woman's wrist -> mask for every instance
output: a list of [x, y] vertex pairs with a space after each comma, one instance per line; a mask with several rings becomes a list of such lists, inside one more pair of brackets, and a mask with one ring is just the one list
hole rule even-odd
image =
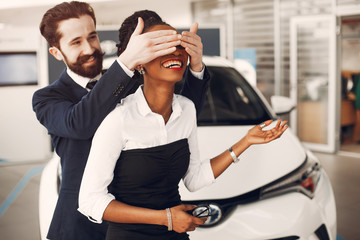
[[237, 157], [243, 153], [246, 149], [252, 145], [249, 141], [247, 135], [244, 136], [244, 137], [240, 139], [237, 143], [232, 146], [232, 148]]
[[251, 146], [253, 144], [249, 141], [249, 137], [247, 133], [244, 138], [242, 138], [245, 149]]

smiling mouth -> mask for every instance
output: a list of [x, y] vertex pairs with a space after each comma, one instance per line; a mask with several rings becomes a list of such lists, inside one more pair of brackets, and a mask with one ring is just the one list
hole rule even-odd
[[169, 69], [181, 69], [183, 65], [182, 61], [178, 60], [172, 60], [174, 59], [170, 60], [169, 60], [163, 63], [162, 66]]
[[91, 65], [95, 63], [97, 59], [95, 56], [89, 56], [85, 57], [84, 56], [81, 60], [80, 58], [79, 64], [84, 65], [82, 64], [87, 65]]
[[93, 56], [89, 57], [89, 59], [84, 63], [91, 63], [95, 61], [95, 57]]

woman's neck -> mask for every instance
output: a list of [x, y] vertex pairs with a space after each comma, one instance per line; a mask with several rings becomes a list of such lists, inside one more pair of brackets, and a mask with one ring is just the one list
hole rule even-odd
[[150, 84], [145, 82], [143, 90], [145, 98], [152, 112], [157, 113], [163, 116], [165, 124], [168, 121], [171, 115], [172, 111], [172, 104], [174, 89], [174, 84], [172, 83], [156, 84], [156, 86], [150, 83]]

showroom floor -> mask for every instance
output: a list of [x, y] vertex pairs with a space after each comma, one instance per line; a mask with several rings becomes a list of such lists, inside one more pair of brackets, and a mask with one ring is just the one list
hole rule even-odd
[[[13, 240], [40, 240], [38, 217], [38, 198], [40, 175], [44, 165], [42, 162], [27, 164], [18, 164], [0, 163], [0, 235], [0, 239]], [[360, 230], [359, 226], [360, 218], [360, 155], [352, 154], [348, 154], [344, 151], [336, 155], [320, 153], [315, 153], [319, 158], [323, 166], [327, 172], [331, 180], [335, 194], [337, 207], [338, 223], [338, 239], [351, 240], [360, 239]]]

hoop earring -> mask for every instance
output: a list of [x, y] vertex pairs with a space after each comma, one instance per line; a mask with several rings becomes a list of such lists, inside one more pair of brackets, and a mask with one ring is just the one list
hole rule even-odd
[[142, 75], [145, 73], [145, 69], [142, 67], [137, 71]]

